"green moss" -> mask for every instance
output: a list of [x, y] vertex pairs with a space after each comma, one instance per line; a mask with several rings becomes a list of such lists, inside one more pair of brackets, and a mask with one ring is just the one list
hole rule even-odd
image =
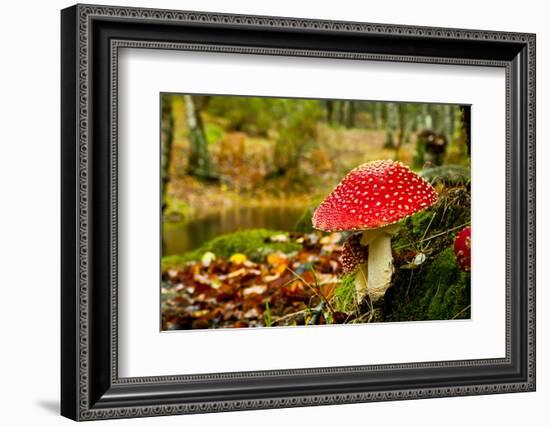
[[467, 274], [461, 271], [457, 265], [455, 256], [452, 248], [448, 248], [439, 254], [430, 267], [427, 272], [425, 280], [427, 289], [421, 301], [422, 305], [427, 307], [427, 319], [450, 319], [469, 304], [469, 277], [466, 279]]
[[185, 254], [166, 256], [162, 257], [161, 265], [163, 273], [164, 272], [169, 269], [176, 267], [183, 266], [187, 262], [200, 259], [202, 254], [198, 249], [193, 251], [184, 253]]
[[438, 253], [453, 243], [454, 238], [461, 227], [466, 226], [471, 220], [469, 191], [464, 187], [458, 188], [446, 189], [440, 193], [438, 202], [433, 206], [410, 217], [401, 222], [400, 230], [393, 241], [392, 248], [399, 253], [404, 249], [408, 250], [413, 249], [420, 252], [426, 241], [430, 241], [431, 252]]
[[251, 229], [223, 235], [208, 241], [199, 248], [193, 251], [185, 253], [181, 255], [167, 256], [162, 259], [162, 265], [163, 271], [169, 267], [181, 265], [189, 261], [195, 260], [199, 260], [205, 252], [212, 252], [219, 258], [228, 258], [235, 253], [243, 253], [249, 258], [255, 261], [263, 261], [268, 254], [274, 251], [280, 251], [286, 253], [297, 251], [301, 248], [300, 244], [292, 242], [273, 242], [268, 239], [275, 235], [288, 235], [287, 233], [279, 231], [263, 229]]
[[468, 308], [470, 304], [470, 273], [461, 271], [456, 261], [453, 248], [448, 247], [436, 256], [431, 262], [416, 269], [412, 270], [401, 269], [396, 272], [394, 279], [394, 286], [391, 303], [391, 307], [386, 314], [386, 321], [442, 320], [457, 318], [470, 318], [470, 312]]

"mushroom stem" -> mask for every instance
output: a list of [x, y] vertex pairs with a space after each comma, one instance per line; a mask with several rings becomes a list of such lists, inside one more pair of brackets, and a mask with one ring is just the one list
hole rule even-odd
[[367, 279], [368, 275], [368, 267], [367, 262], [359, 265], [355, 274], [355, 287], [356, 299], [358, 303], [362, 301], [368, 291], [367, 289], [368, 285]]
[[391, 285], [391, 278], [394, 270], [393, 263], [393, 259], [391, 247], [391, 234], [383, 233], [370, 243], [369, 248], [369, 252], [367, 266], [368, 270], [367, 281], [367, 292], [372, 302], [375, 302], [383, 297], [386, 291]]
[[[370, 298], [371, 302], [375, 302], [383, 297], [386, 291], [391, 285], [391, 278], [394, 271], [391, 244], [391, 239], [398, 229], [398, 225], [395, 224], [373, 230], [364, 230], [361, 240], [361, 244], [369, 246], [367, 266], [366, 291]], [[356, 276], [356, 283], [358, 278]]]

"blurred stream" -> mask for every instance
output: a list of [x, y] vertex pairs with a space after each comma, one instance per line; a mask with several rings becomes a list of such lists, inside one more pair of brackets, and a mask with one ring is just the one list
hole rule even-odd
[[164, 249], [163, 256], [183, 253], [197, 248], [207, 241], [220, 235], [246, 229], [262, 228], [285, 231], [293, 231], [296, 224], [306, 207], [301, 205], [295, 206], [282, 205], [274, 207], [240, 207], [218, 211], [201, 218], [188, 222], [167, 222], [163, 224], [164, 230]]

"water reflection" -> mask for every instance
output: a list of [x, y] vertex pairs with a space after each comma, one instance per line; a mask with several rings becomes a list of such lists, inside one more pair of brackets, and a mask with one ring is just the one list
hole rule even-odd
[[242, 207], [220, 211], [190, 222], [164, 223], [164, 233], [163, 256], [182, 253], [199, 247], [205, 242], [220, 235], [246, 229], [263, 228], [287, 231], [292, 231], [305, 208], [304, 206], [277, 206], [275, 207]]

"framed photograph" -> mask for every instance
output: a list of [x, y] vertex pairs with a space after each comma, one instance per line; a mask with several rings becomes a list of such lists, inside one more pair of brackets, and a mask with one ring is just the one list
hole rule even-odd
[[531, 34], [87, 5], [76, 5], [61, 11], [62, 47], [62, 368], [61, 413], [74, 420], [84, 420], [486, 394], [535, 390], [535, 34]]

